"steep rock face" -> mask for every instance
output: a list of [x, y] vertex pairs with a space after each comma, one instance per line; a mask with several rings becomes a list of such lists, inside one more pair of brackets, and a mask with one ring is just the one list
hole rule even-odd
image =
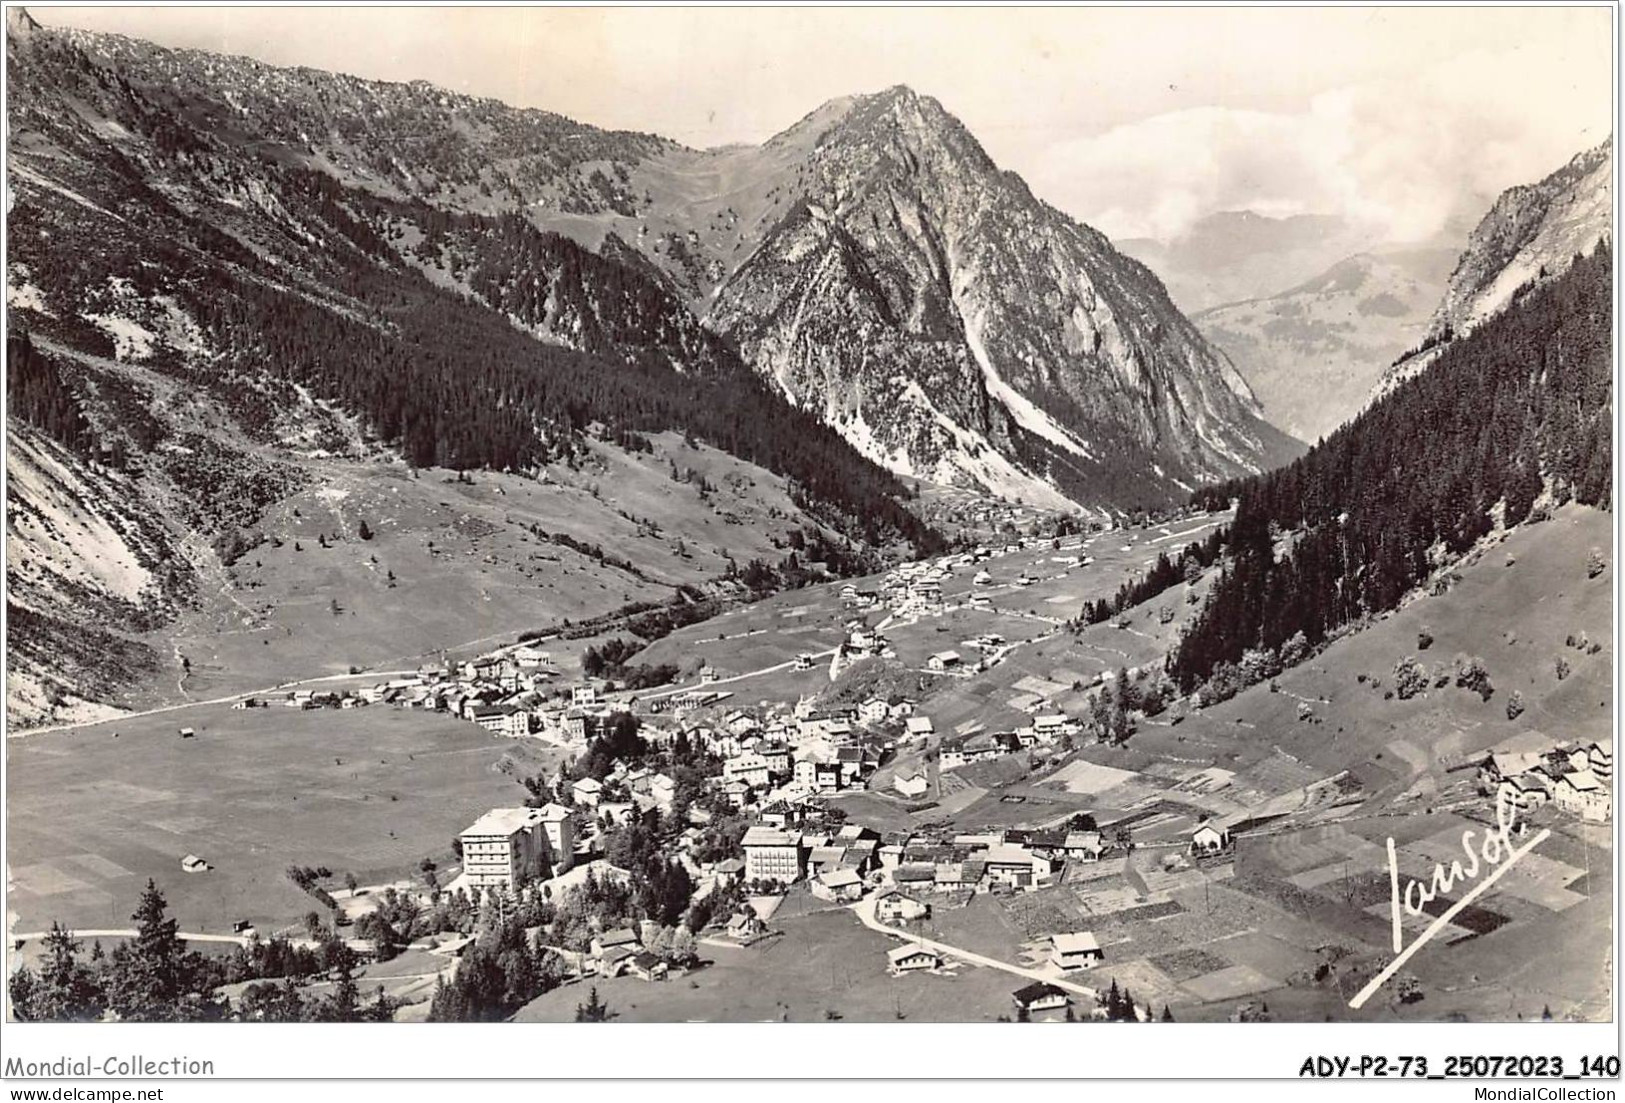
[[1420, 341], [1456, 256], [1452, 250], [1422, 248], [1358, 254], [1344, 259], [1308, 281], [1276, 295], [1214, 307], [1192, 316], [1199, 329], [1234, 361], [1257, 396], [1270, 422], [1310, 443], [1325, 435], [1359, 411], [1375, 382], [1400, 353]]
[[1373, 392], [1373, 398], [1389, 392], [1397, 383], [1423, 370], [1436, 356], [1439, 348], [1504, 310], [1531, 286], [1562, 274], [1578, 254], [1587, 253], [1612, 232], [1612, 138], [1575, 156], [1569, 163], [1537, 183], [1513, 187], [1503, 192], [1469, 237], [1421, 344], [1386, 372]]
[[899, 471], [1036, 498], [1046, 483], [1082, 505], [1096, 506], [1178, 496], [1183, 485], [1258, 468], [1291, 453], [1291, 445], [1261, 420], [1255, 399], [1231, 364], [1176, 310], [1150, 270], [1117, 252], [1104, 237], [1036, 200], [1016, 175], [1000, 172], [965, 129], [933, 100], [900, 87], [816, 113], [774, 142], [804, 141], [808, 130], [819, 129], [787, 212], [717, 292], [707, 321], [739, 342], [742, 351], [796, 403], [817, 410], [869, 454]]

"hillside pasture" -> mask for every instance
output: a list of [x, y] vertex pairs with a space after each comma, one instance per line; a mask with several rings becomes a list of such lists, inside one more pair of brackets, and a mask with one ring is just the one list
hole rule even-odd
[[[533, 740], [505, 740], [447, 716], [375, 706], [357, 710], [233, 709], [212, 705], [177, 714], [8, 740], [9, 919], [16, 930], [42, 930], [56, 920], [83, 928], [124, 928], [148, 877], [161, 885], [183, 930], [227, 934], [236, 920], [247, 919], [267, 933], [322, 907], [285, 878], [288, 865], [328, 866], [340, 880], [347, 871], [369, 884], [415, 874], [419, 860], [431, 856], [443, 869], [455, 863], [450, 840], [489, 807], [523, 803], [518, 775], [544, 772], [562, 754]], [[186, 854], [200, 855], [215, 868], [205, 873], [185, 874], [179, 863]], [[179, 738], [179, 723], [196, 728], [194, 738]]]
[[[1610, 516], [1571, 505], [1556, 511], [1551, 521], [1518, 529], [1459, 569], [1445, 593], [1419, 597], [1360, 631], [1343, 637], [1309, 660], [1275, 678], [1279, 693], [1257, 684], [1227, 702], [1194, 713], [1176, 727], [1144, 726], [1131, 742], [1148, 752], [1182, 760], [1205, 760], [1248, 776], [1271, 758], [1286, 756], [1323, 776], [1350, 768], [1376, 797], [1391, 797], [1424, 776], [1458, 766], [1521, 732], [1536, 731], [1553, 740], [1588, 741], [1610, 735], [1612, 695], [1611, 570], [1589, 579], [1585, 563], [1590, 549], [1611, 547]], [[1432, 673], [1450, 667], [1458, 653], [1482, 657], [1495, 692], [1488, 701], [1450, 681], [1409, 699], [1388, 698], [1396, 662], [1412, 655]], [[1514, 689], [1524, 698], [1523, 714], [1509, 720], [1506, 701]], [[1603, 645], [1595, 655], [1566, 644], [1571, 634]], [[1554, 668], [1561, 656], [1573, 671], [1560, 682]], [[1299, 720], [1300, 702], [1313, 710], [1315, 722]], [[1433, 638], [1425, 650], [1418, 645], [1424, 627]]]
[[514, 1017], [519, 1022], [570, 1022], [593, 984], [618, 1022], [823, 1022], [831, 1012], [851, 1022], [985, 1022], [1012, 1013], [1010, 994], [1028, 981], [999, 970], [962, 965], [942, 974], [887, 975], [886, 953], [902, 943], [863, 926], [849, 911], [836, 908], [771, 923], [781, 935], [744, 948], [703, 946], [706, 967], [653, 984], [629, 977], [581, 982], [552, 991], [524, 1007]]
[[[462, 658], [513, 640], [524, 631], [595, 617], [634, 602], [667, 601], [679, 585], [701, 585], [754, 558], [782, 559], [772, 540], [808, 522], [789, 499], [781, 478], [703, 445], [687, 446], [678, 433], [651, 437], [653, 452], [639, 455], [596, 444], [579, 470], [551, 464], [538, 479], [500, 472], [474, 472], [466, 483], [445, 470], [309, 459], [316, 484], [272, 505], [247, 534], [261, 540], [212, 583], [201, 608], [155, 638], [155, 646], [191, 660], [191, 672], [180, 682], [183, 693], [196, 698], [252, 690], [293, 678], [363, 669], [407, 668], [449, 654]], [[572, 672], [590, 639], [552, 643], [557, 658]], [[602, 557], [555, 540], [556, 536], [601, 549]], [[714, 488], [704, 495], [689, 474]]]

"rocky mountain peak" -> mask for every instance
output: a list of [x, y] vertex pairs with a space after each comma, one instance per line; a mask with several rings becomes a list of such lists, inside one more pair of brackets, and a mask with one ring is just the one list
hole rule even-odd
[[[1180, 315], [1151, 271], [1118, 253], [1104, 236], [1036, 199], [1018, 175], [1000, 171], [969, 131], [940, 102], [902, 86], [825, 105], [775, 142], [820, 128], [793, 177], [792, 201], [719, 289], [708, 309], [708, 322], [731, 336], [794, 403], [816, 409], [867, 454], [895, 470], [939, 481], [965, 483], [1045, 504], [1116, 505], [1140, 496], [1170, 500], [1201, 479], [1249, 469], [1292, 448], [1259, 419], [1255, 399], [1231, 364]], [[1146, 458], [1119, 466], [1125, 452]]]
[[[162, 115], [176, 122], [163, 140], [185, 146], [197, 138], [236, 163], [236, 150], [265, 154], [382, 201], [421, 201], [446, 212], [521, 218], [649, 277], [741, 350], [747, 363], [795, 405], [816, 412], [867, 456], [894, 471], [989, 490], [1054, 507], [1115, 508], [1180, 500], [1200, 481], [1252, 471], [1291, 453], [1292, 445], [1260, 420], [1256, 401], [1229, 361], [1180, 314], [1150, 270], [1120, 254], [1105, 237], [1035, 198], [1017, 174], [1001, 171], [967, 128], [942, 103], [903, 84], [827, 102], [761, 146], [694, 151], [654, 136], [605, 131], [551, 113], [468, 98], [421, 82], [391, 84], [74, 32], [62, 40], [140, 95], [144, 116], [132, 119], [122, 97], [88, 86], [85, 95], [130, 134]], [[42, 65], [33, 125], [49, 129], [57, 68]], [[594, 310], [565, 314], [527, 306], [555, 341]], [[448, 280], [460, 278], [450, 255], [416, 258]], [[249, 199], [269, 190], [263, 181], [244, 179], [240, 187]]]

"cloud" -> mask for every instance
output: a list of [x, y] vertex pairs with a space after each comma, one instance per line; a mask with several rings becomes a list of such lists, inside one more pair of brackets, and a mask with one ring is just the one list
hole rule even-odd
[[1606, 39], [1578, 58], [1574, 47], [1528, 45], [1501, 51], [1475, 50], [1445, 59], [1404, 77], [1369, 81], [1319, 93], [1289, 112], [1208, 106], [1169, 112], [1047, 147], [1030, 173], [1036, 191], [1114, 237], [1176, 238], [1199, 219], [1216, 211], [1246, 209], [1280, 217], [1300, 213], [1335, 214], [1382, 240], [1417, 241], [1439, 231], [1454, 214], [1481, 213], [1488, 198], [1514, 184], [1535, 181], [1608, 135], [1611, 125], [1611, 63]]

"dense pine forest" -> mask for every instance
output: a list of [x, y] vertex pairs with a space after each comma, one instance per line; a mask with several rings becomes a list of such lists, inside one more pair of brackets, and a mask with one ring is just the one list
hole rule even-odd
[[9, 413], [40, 429], [63, 446], [80, 455], [89, 455], [93, 446], [93, 435], [78, 399], [62, 377], [59, 367], [51, 358], [37, 349], [26, 332], [8, 333], [6, 345], [6, 392]]
[[[510, 213], [496, 217], [454, 213], [419, 202], [356, 198], [370, 205], [367, 213], [405, 256], [426, 267], [439, 267], [484, 303], [527, 328], [567, 334], [572, 346], [590, 354], [626, 361], [646, 360], [699, 374], [733, 376], [747, 369], [728, 340], [704, 328], [674, 295], [663, 275], [630, 249], [596, 254], [560, 234], [541, 231], [524, 218]], [[408, 246], [407, 226], [422, 236]]]
[[1557, 279], [1524, 290], [1510, 309], [1448, 346], [1428, 370], [1407, 382], [1292, 464], [1267, 474], [1201, 489], [1193, 503], [1212, 510], [1237, 501], [1225, 569], [1168, 665], [1181, 690], [1187, 693], [1251, 651], [1278, 652], [1299, 633], [1313, 647], [1338, 628], [1395, 607], [1440, 564], [1440, 555], [1460, 555], [1497, 525], [1510, 526], [1529, 520], [1543, 491], [1558, 505], [1570, 501], [1611, 509], [1612, 247], [1606, 240]]

